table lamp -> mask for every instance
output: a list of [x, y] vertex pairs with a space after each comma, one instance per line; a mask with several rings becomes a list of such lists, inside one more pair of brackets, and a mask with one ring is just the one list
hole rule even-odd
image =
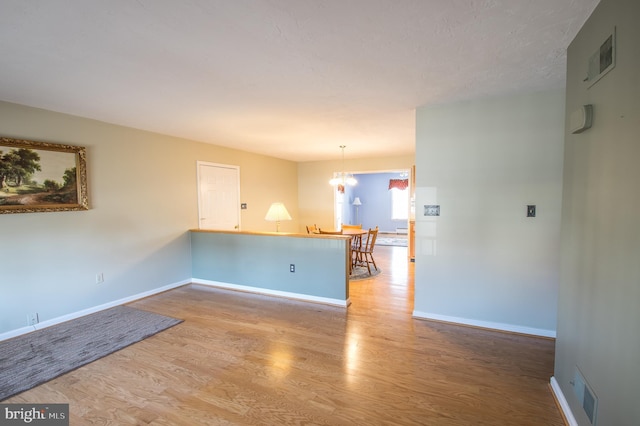
[[281, 220], [292, 220], [292, 219], [286, 208], [283, 203], [279, 202], [274, 202], [276, 203], [272, 203], [265, 217], [265, 220], [270, 221], [276, 221], [276, 232], [279, 232], [279, 225]]

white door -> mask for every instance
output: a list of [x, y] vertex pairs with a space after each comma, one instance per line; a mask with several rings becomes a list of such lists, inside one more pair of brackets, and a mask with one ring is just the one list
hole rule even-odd
[[199, 229], [233, 230], [240, 230], [239, 183], [239, 167], [198, 161], [197, 165], [198, 183]]

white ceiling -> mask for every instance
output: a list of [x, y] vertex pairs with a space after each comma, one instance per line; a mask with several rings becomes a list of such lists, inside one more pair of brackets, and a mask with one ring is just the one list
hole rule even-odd
[[600, 0], [123, 0], [0, 0], [0, 100], [27, 105], [297, 161], [340, 159], [340, 144], [346, 145], [345, 158], [414, 154], [416, 106], [564, 87], [566, 48]]

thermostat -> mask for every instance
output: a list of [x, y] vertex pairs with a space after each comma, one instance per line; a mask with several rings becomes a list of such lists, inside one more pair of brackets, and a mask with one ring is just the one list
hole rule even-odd
[[591, 104], [582, 106], [571, 114], [570, 119], [570, 129], [571, 133], [576, 134], [581, 133], [588, 129], [592, 126], [593, 112], [593, 108]]
[[438, 205], [424, 205], [424, 216], [440, 216], [440, 206]]

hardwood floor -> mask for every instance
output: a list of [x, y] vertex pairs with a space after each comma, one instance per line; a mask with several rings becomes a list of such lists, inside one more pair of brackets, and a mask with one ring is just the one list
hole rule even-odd
[[554, 341], [413, 319], [413, 264], [407, 261], [406, 248], [378, 246], [375, 251], [376, 262], [383, 272], [373, 279], [352, 282], [350, 286], [352, 305], [347, 309], [190, 285], [136, 302], [130, 306], [184, 319], [184, 323], [3, 402], [70, 403], [71, 424], [230, 425], [564, 425], [547, 384], [553, 371]]

